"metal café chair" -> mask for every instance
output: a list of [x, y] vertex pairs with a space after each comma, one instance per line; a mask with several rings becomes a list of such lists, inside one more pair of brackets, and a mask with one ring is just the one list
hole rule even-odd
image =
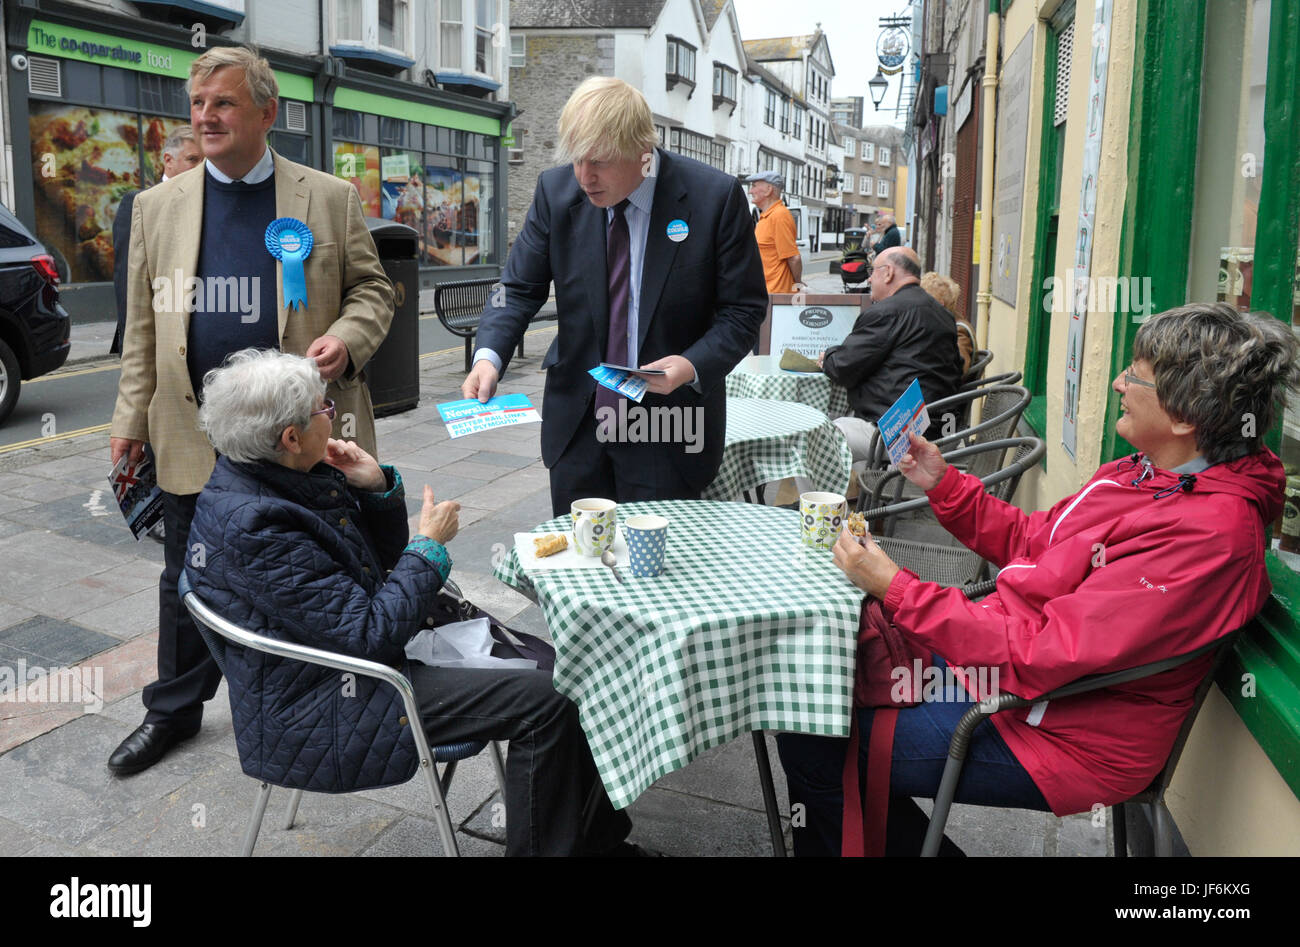
[[990, 350], [983, 349], [972, 352], [970, 367], [962, 377], [961, 382], [963, 384], [981, 379], [988, 365], [992, 362], [994, 355]]
[[[992, 714], [1016, 707], [1025, 707], [1041, 701], [1055, 701], [1157, 675], [1209, 654], [1215, 654], [1211, 666], [1194, 693], [1192, 704], [1180, 728], [1165, 764], [1147, 789], [1125, 801], [1112, 805], [1112, 826], [1116, 857], [1128, 857], [1125, 807], [1130, 804], [1146, 805], [1152, 809], [1155, 854], [1160, 857], [1171, 857], [1173, 846], [1173, 820], [1164, 799], [1187, 739], [1218, 670], [1231, 648], [1237, 632], [1232, 632], [1194, 651], [1124, 670], [1088, 675], [1031, 700], [1003, 693], [991, 700], [977, 704], [965, 713], [955, 728], [922, 850], [922, 857], [937, 857], [955, 792], [975, 728]], [[974, 598], [993, 589], [991, 582], [983, 588], [967, 590], [968, 596]]]
[[976, 379], [964, 380], [958, 388], [958, 392], [965, 392], [992, 385], [1018, 385], [1023, 377], [1020, 371], [1013, 371]]
[[[889, 504], [873, 503], [864, 515], [868, 523], [878, 523], [873, 530], [873, 538], [895, 562], [917, 574], [921, 579], [952, 587], [970, 588], [987, 577], [988, 565], [985, 560], [942, 530], [931, 512], [928, 499], [923, 497]], [[1003, 455], [1011, 451], [1009, 463], [981, 477], [987, 493], [1010, 503], [1024, 473], [1040, 462], [1045, 453], [1045, 444], [1038, 438], [1007, 439], [952, 451], [943, 456], [951, 462], [960, 462], [984, 453]], [[911, 527], [905, 537], [896, 536], [902, 519], [908, 514], [921, 519], [906, 521]], [[923, 540], [916, 535], [925, 531], [920, 524], [928, 527], [932, 536], [942, 533], [943, 541]], [[895, 469], [882, 484], [882, 488], [901, 474]]]
[[[460, 856], [445, 800], [458, 761], [477, 755], [489, 743], [474, 741], [431, 747], [424, 729], [411, 683], [400, 671], [380, 663], [268, 637], [248, 631], [220, 616], [194, 592], [186, 574], [182, 572], [177, 589], [221, 671], [226, 676], [226, 650], [232, 645], [382, 680], [396, 689], [401, 696], [419, 756], [419, 771], [425, 776], [445, 856]], [[270, 781], [261, 781], [243, 843], [242, 856], [252, 856], [272, 787]], [[506, 795], [504, 764], [499, 746], [491, 741], [492, 758], [502, 798]], [[277, 783], [293, 790], [284, 828], [293, 828], [303, 789]], [[459, 590], [448, 581], [447, 590], [459, 596]], [[438, 776], [436, 763], [445, 763], [443, 774]]]
[[[990, 385], [950, 396], [927, 404], [926, 408], [932, 423], [946, 426], [948, 416], [958, 419], [969, 415], [971, 404], [982, 399], [982, 422], [940, 437], [932, 442], [943, 451], [1013, 438], [1020, 419], [1031, 398], [1029, 390], [1017, 385]], [[878, 430], [873, 437], [866, 468], [858, 473], [859, 492], [857, 506], [859, 513], [866, 508], [880, 483], [890, 471], [890, 462], [882, 435]], [[966, 470], [980, 477], [1001, 467], [1001, 458], [992, 454], [978, 456]], [[914, 490], [909, 494], [900, 482], [897, 500], [918, 495]]]

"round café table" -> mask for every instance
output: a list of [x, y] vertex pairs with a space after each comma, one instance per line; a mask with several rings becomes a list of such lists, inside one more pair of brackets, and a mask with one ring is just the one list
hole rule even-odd
[[844, 494], [850, 482], [852, 455], [843, 435], [825, 413], [803, 404], [785, 401], [728, 397], [724, 455], [716, 478], [703, 492], [702, 499], [730, 500], [764, 484], [792, 477], [804, 477], [812, 481], [818, 490]]
[[726, 378], [726, 394], [734, 398], [755, 398], [805, 404], [817, 409], [832, 419], [848, 415], [850, 411], [847, 390], [831, 381], [825, 374], [791, 372], [779, 368], [779, 356], [765, 355], [749, 355], [744, 358]]

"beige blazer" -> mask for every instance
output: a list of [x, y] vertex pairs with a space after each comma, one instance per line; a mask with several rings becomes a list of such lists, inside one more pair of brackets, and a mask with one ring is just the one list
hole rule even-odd
[[[132, 212], [127, 295], [127, 316], [118, 396], [110, 436], [151, 442], [157, 459], [159, 486], [174, 494], [194, 494], [203, 488], [215, 464], [215, 453], [197, 426], [197, 403], [188, 372], [186, 350], [190, 315], [178, 301], [184, 293], [155, 292], [155, 279], [162, 277], [181, 284], [195, 274], [200, 246], [205, 175], [203, 164], [138, 194]], [[335, 335], [345, 343], [352, 361], [345, 375], [330, 383], [327, 394], [337, 405], [333, 436], [352, 438], [372, 454], [376, 453], [373, 409], [362, 369], [388, 333], [393, 311], [394, 291], [382, 268], [355, 189], [345, 181], [274, 155], [276, 215], [304, 220], [313, 233], [314, 245], [304, 265], [308, 305], [290, 312], [283, 304], [283, 264], [276, 263], [279, 338], [282, 351], [301, 355], [320, 335]]]

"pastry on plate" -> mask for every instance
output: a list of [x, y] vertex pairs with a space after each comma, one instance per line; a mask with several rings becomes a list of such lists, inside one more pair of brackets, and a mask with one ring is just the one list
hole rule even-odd
[[549, 534], [533, 538], [535, 555], [539, 558], [549, 557], [566, 549], [568, 545], [567, 537], [562, 534]]

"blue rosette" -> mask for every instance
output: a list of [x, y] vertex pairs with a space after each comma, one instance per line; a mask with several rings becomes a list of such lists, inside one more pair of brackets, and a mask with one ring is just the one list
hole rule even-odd
[[272, 221], [265, 233], [265, 244], [269, 253], [283, 264], [284, 307], [291, 309], [305, 308], [307, 301], [304, 268], [304, 262], [312, 250], [314, 239], [312, 232], [304, 222], [292, 217], [283, 217]]

